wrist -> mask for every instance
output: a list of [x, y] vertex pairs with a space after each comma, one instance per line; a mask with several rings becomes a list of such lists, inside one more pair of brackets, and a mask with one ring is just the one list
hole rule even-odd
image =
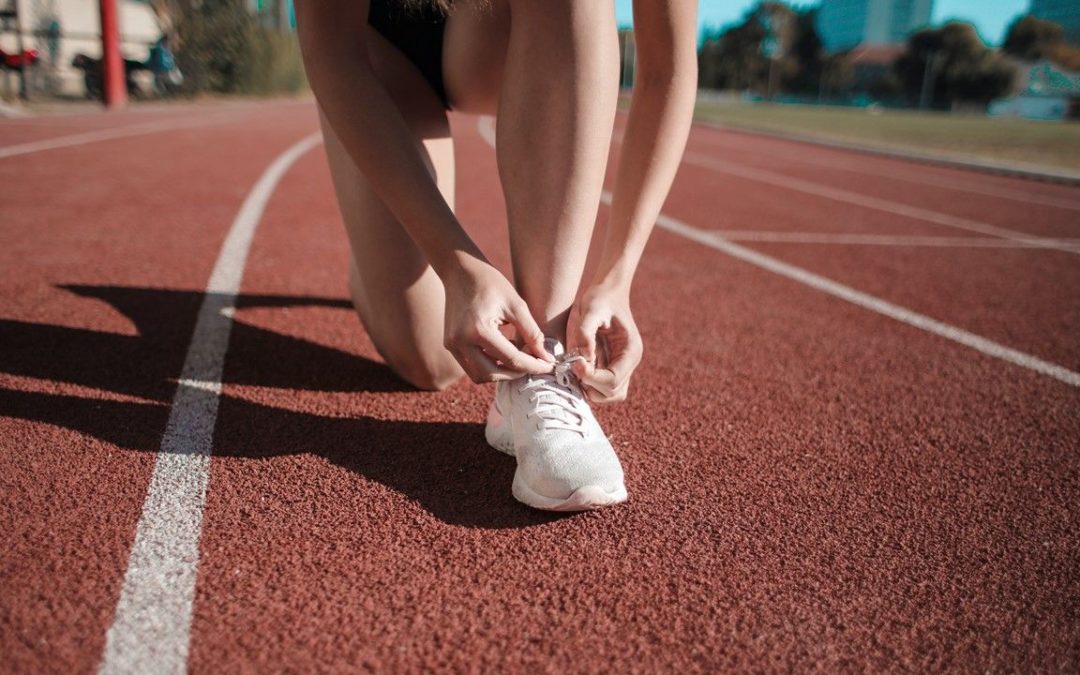
[[629, 296], [634, 274], [633, 266], [628, 264], [624, 261], [619, 261], [612, 265], [602, 265], [593, 278], [591, 286], [597, 289], [601, 289], [606, 292]]
[[475, 277], [479, 266], [490, 266], [480, 250], [474, 246], [461, 248], [457, 248], [447, 251], [436, 259], [431, 260], [432, 267], [446, 286], [459, 285]]

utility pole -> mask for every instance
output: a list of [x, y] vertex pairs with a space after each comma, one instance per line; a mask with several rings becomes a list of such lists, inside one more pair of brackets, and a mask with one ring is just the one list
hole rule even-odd
[[101, 89], [105, 96], [105, 107], [110, 109], [123, 108], [127, 103], [127, 75], [124, 71], [124, 60], [120, 55], [120, 14], [115, 0], [98, 0], [98, 6], [101, 11]]
[[621, 31], [622, 45], [622, 75], [620, 86], [625, 89], [632, 88], [634, 80], [635, 61], [636, 53], [635, 55], [634, 32], [631, 30]]
[[758, 19], [765, 31], [760, 48], [762, 53], [769, 61], [769, 67], [766, 99], [771, 101], [777, 88], [779, 73], [777, 67], [777, 63], [783, 55], [783, 48], [781, 38], [781, 34], [786, 26], [786, 17], [780, 19], [772, 14], [761, 12]]
[[920, 109], [927, 109], [932, 103], [933, 93], [938, 67], [938, 58], [939, 52], [936, 50], [930, 50], [928, 54], [924, 70], [924, 75], [922, 83], [920, 99]]
[[275, 6], [276, 26], [279, 32], [286, 33], [290, 32], [291, 28], [289, 0], [276, 0]]
[[18, 68], [19, 90], [19, 96], [23, 101], [28, 100], [27, 73], [28, 66], [19, 9], [19, 0], [11, 0], [10, 7], [0, 10], [0, 19], [5, 30], [9, 29], [9, 25], [13, 28], [16, 38], [16, 47], [18, 54], [18, 62], [22, 65]]

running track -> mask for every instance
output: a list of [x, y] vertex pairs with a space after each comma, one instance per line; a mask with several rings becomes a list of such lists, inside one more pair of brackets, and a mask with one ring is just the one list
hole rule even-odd
[[[599, 411], [626, 467], [630, 504], [598, 513], [560, 517], [528, 511], [509, 496], [514, 461], [484, 446], [481, 428], [488, 391], [464, 382], [439, 395], [407, 391], [388, 373], [350, 310], [345, 290], [346, 250], [310, 103], [265, 103], [155, 109], [0, 121], [0, 526], [0, 670], [7, 672], [164, 672], [500, 670], [618, 672], [759, 670], [888, 671], [1074, 671], [1080, 667], [1080, 522], [1080, 189], [923, 165], [698, 127], [635, 286], [635, 305], [648, 352], [627, 404]], [[457, 118], [461, 219], [503, 269], [509, 262], [493, 153], [476, 118]]]

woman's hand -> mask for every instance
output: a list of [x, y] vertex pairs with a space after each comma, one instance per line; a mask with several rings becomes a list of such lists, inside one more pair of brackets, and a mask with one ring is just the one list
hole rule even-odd
[[[444, 344], [472, 380], [478, 383], [514, 379], [526, 374], [551, 373], [555, 358], [545, 350], [543, 333], [533, 318], [526, 304], [503, 275], [484, 260], [470, 258], [445, 282], [446, 296]], [[499, 330], [506, 325], [514, 327], [525, 348], [520, 349]]]
[[590, 288], [572, 310], [568, 321], [567, 338], [569, 353], [582, 355], [587, 360], [574, 362], [572, 368], [583, 384], [586, 395], [592, 403], [606, 403], [624, 400], [627, 395], [630, 377], [642, 358], [643, 344], [630, 310], [628, 288], [599, 285]]

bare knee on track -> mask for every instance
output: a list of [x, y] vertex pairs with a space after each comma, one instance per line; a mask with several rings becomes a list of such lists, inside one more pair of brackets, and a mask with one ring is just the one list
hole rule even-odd
[[404, 380], [418, 389], [428, 391], [442, 391], [458, 380], [463, 374], [462, 369], [448, 352], [444, 355], [423, 354], [413, 351], [405, 354], [403, 350], [392, 351], [388, 350], [382, 354], [389, 366]]
[[413, 321], [401, 320], [402, 312], [371, 307], [354, 264], [350, 271], [350, 288], [354, 307], [361, 322], [385, 362], [399, 377], [420, 390], [441, 391], [463, 376], [463, 371], [451, 354], [442, 345], [441, 332], [433, 332], [430, 326], [424, 327]]

